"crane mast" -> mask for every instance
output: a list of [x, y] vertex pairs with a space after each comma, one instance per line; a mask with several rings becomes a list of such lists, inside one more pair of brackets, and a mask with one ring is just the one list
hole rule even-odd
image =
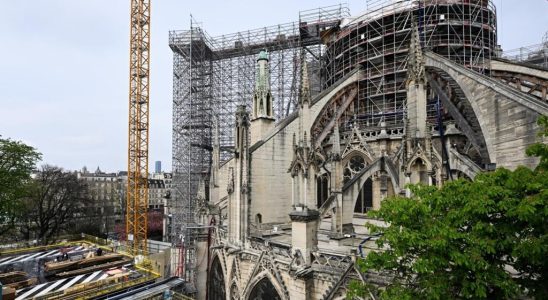
[[150, 56], [150, 0], [131, 0], [130, 35], [130, 64], [129, 87], [129, 118], [128, 151], [128, 169], [126, 215], [126, 236], [128, 240], [128, 248], [135, 254], [147, 255], [147, 221], [148, 199], [148, 155], [149, 133], [149, 78]]

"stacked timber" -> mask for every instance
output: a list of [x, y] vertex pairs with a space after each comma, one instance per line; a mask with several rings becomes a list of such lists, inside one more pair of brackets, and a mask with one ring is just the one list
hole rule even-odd
[[66, 261], [59, 261], [61, 262], [55, 261], [45, 263], [44, 271], [48, 272], [52, 272], [67, 269], [73, 266], [76, 266], [78, 262], [77, 260], [71, 261], [73, 260], [70, 260]]
[[56, 274], [57, 277], [67, 277], [90, 273], [100, 270], [104, 270], [122, 266], [128, 264], [132, 262], [132, 259], [128, 258], [124, 258], [126, 259], [122, 259], [101, 264], [89, 266], [90, 267], [76, 269], [74, 270], [61, 272]]
[[55, 273], [65, 271], [69, 271], [73, 270], [86, 268], [92, 266], [108, 263], [110, 262], [123, 260], [123, 255], [111, 253], [106, 255], [98, 256], [93, 256], [87, 257], [77, 260], [59, 261], [61, 262], [54, 261], [45, 263], [44, 270], [48, 273]]
[[36, 278], [28, 278], [28, 274], [26, 272], [18, 271], [14, 271], [12, 272], [4, 273], [0, 274], [0, 282], [1, 282], [3, 286], [12, 287], [10, 288], [18, 289], [32, 285], [36, 283], [37, 282]]
[[16, 290], [17, 289], [5, 286], [4, 286], [0, 288], [1, 290], [2, 288], [2, 300], [15, 300]]

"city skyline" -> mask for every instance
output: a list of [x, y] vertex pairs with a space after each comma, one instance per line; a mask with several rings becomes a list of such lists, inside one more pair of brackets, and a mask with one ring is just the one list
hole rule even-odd
[[[126, 1], [96, 1], [92, 2], [55, 0], [46, 2], [33, 2], [25, 1], [4, 3], [6, 18], [0, 19], [0, 33], [6, 45], [0, 49], [3, 59], [0, 63], [0, 90], [2, 94], [0, 116], [0, 133], [3, 137], [23, 141], [37, 148], [43, 155], [42, 163], [48, 163], [72, 170], [78, 170], [85, 166], [93, 170], [98, 166], [108, 171], [125, 170], [127, 162], [127, 129], [128, 61], [129, 36], [127, 26], [129, 18]], [[314, 1], [267, 3], [240, 1], [238, 5], [215, 1], [186, 4], [172, 0], [154, 4], [152, 11], [153, 24], [152, 29], [151, 113], [150, 170], [154, 170], [154, 161], [161, 160], [166, 171], [171, 169], [171, 156], [172, 56], [167, 39], [169, 30], [189, 28], [190, 13], [199, 21], [203, 21], [203, 27], [213, 36], [298, 20], [298, 11], [337, 3], [330, 1]], [[540, 0], [533, 0], [527, 7], [517, 1], [497, 0], [499, 44], [506, 50], [539, 43], [548, 27], [548, 2]], [[353, 16], [365, 10], [365, 1], [350, 1], [349, 6]]]

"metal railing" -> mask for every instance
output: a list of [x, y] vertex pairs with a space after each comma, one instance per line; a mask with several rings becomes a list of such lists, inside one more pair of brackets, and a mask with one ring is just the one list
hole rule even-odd
[[[130, 280], [126, 280], [127, 276], [115, 278], [114, 279], [110, 278], [93, 282], [77, 285], [65, 290], [51, 293], [38, 297], [32, 299], [41, 300], [49, 299], [47, 300], [76, 299], [90, 299], [125, 289], [157, 279], [157, 276], [148, 274], [143, 277]], [[122, 280], [121, 282], [117, 280]]]
[[543, 43], [529, 46], [521, 47], [517, 49], [508, 50], [502, 53], [502, 58], [518, 62], [525, 62], [532, 63], [544, 66], [548, 66], [548, 41]]
[[[90, 243], [103, 248], [106, 250], [111, 250], [129, 256], [133, 256], [125, 244], [115, 240], [106, 239], [82, 233], [80, 234], [76, 234], [59, 236], [53, 243], [46, 245], [41, 245], [39, 240], [12, 243], [0, 246], [0, 256], [18, 254], [35, 251], [45, 251], [50, 250], [64, 246], [74, 245], [75, 244], [85, 242]], [[166, 243], [154, 241], [150, 241], [149, 253], [158, 253], [170, 247]]]
[[188, 296], [181, 294], [182, 293], [173, 292], [172, 295], [172, 299], [175, 300], [193, 300], [195, 299]]

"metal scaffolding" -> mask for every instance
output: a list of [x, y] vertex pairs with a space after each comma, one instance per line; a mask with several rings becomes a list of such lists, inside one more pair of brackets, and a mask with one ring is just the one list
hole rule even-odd
[[170, 46], [173, 51], [173, 83], [174, 87], [173, 96], [173, 190], [169, 205], [169, 210], [171, 217], [171, 241], [180, 248], [174, 273], [187, 280], [194, 276], [187, 271], [184, 265], [192, 262], [196, 254], [195, 243], [188, 238], [187, 229], [195, 226], [195, 218], [197, 187], [200, 180], [207, 173], [211, 160], [211, 126], [210, 119], [213, 115], [213, 108], [211, 93], [211, 82], [212, 66], [211, 59], [212, 53], [207, 41], [207, 35], [200, 27], [195, 26], [196, 22], [191, 17], [191, 29], [175, 37], [170, 35]]
[[349, 16], [349, 9], [343, 4], [299, 12], [299, 21], [211, 38], [191, 16], [190, 30], [169, 32], [169, 44], [173, 52], [173, 192], [169, 205], [171, 217], [171, 241], [180, 247], [182, 253], [175, 271], [188, 282], [195, 283], [196, 253], [196, 242], [199, 237], [196, 210], [201, 203], [197, 194], [207, 195], [207, 191], [198, 191], [199, 186], [208, 187], [212, 157], [212, 142], [214, 123], [218, 123], [221, 152], [221, 163], [226, 162], [233, 154], [233, 133], [236, 106], [243, 104], [250, 106], [252, 101], [256, 69], [256, 55], [263, 49], [268, 49], [270, 57], [271, 86], [276, 120], [281, 120], [293, 112], [297, 104], [300, 79], [301, 50], [306, 50], [305, 60], [309, 67], [313, 93], [318, 93], [325, 84], [324, 64], [325, 48], [321, 43], [320, 32], [338, 26], [341, 20]]
[[[358, 66], [365, 72], [365, 78], [359, 82], [359, 98], [347, 111], [344, 119], [354, 125], [358, 125], [365, 131], [378, 130], [381, 122], [389, 128], [402, 129], [406, 110], [406, 96], [407, 58], [413, 22], [418, 26], [422, 46], [465, 66], [484, 73], [485, 61], [495, 55], [496, 45], [496, 10], [491, 0], [368, 0], [366, 13], [341, 24], [341, 29], [335, 32], [327, 44], [328, 62], [326, 66], [329, 75], [326, 81], [327, 85], [332, 84]], [[429, 110], [430, 119], [435, 119], [436, 108], [432, 104]]]
[[548, 69], [548, 32], [544, 39], [543, 43], [529, 46], [522, 47], [515, 49], [510, 50], [502, 52], [502, 58], [517, 62], [520, 62], [537, 65]]

